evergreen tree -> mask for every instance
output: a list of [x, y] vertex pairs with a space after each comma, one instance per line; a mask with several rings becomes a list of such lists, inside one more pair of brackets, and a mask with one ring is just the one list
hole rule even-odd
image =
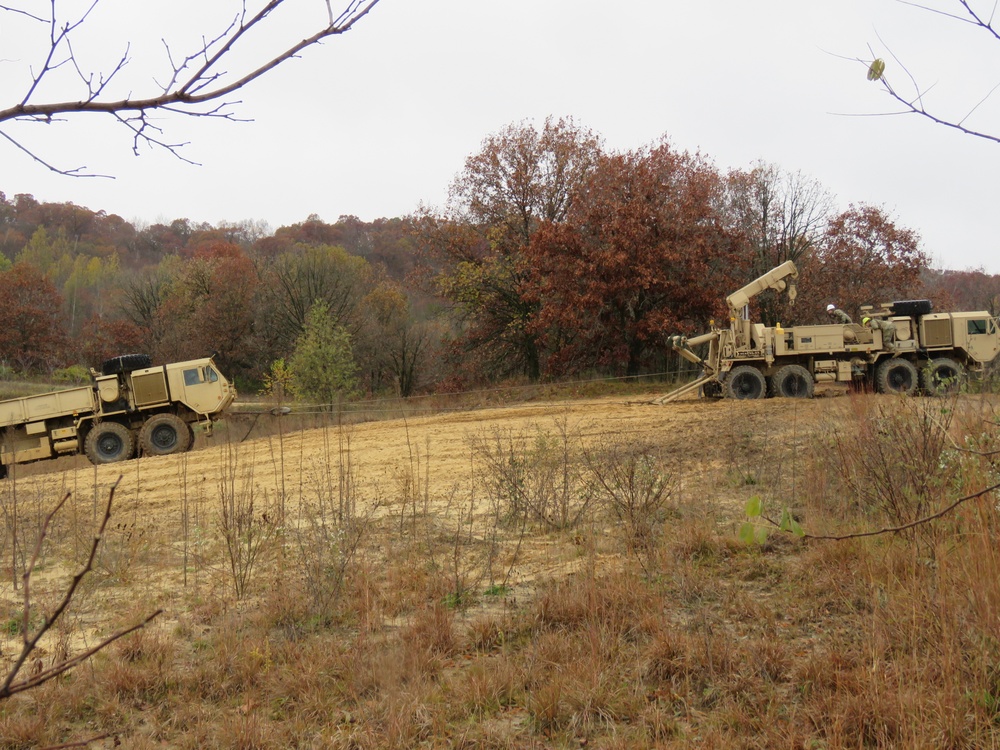
[[326, 303], [319, 301], [314, 303], [307, 314], [303, 333], [297, 340], [295, 349], [289, 363], [293, 373], [295, 389], [298, 396], [331, 408], [339, 399], [348, 398], [354, 393], [356, 386], [356, 366], [353, 358], [350, 336], [345, 327], [335, 322]]

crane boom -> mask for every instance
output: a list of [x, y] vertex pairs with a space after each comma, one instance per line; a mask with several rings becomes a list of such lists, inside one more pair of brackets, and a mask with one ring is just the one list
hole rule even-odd
[[795, 281], [798, 277], [798, 272], [794, 263], [789, 260], [754, 280], [739, 290], [727, 297], [727, 302], [732, 318], [743, 319], [742, 309], [748, 304], [750, 300], [762, 292], [771, 289], [778, 291], [787, 291], [790, 303], [794, 303], [796, 296], [796, 288]]

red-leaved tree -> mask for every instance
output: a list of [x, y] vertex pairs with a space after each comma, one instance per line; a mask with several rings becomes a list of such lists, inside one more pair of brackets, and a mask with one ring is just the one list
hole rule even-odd
[[534, 292], [540, 304], [537, 325], [554, 351], [549, 371], [575, 371], [594, 366], [633, 376], [655, 355], [664, 353], [669, 334], [701, 331], [712, 316], [720, 313], [724, 290], [731, 288], [744, 263], [736, 254], [733, 240], [720, 221], [721, 177], [701, 155], [675, 151], [665, 141], [653, 147], [604, 157], [576, 197], [564, 223], [548, 223], [534, 236], [528, 251], [534, 275]]
[[539, 307], [526, 288], [532, 271], [524, 253], [533, 235], [544, 222], [559, 224], [566, 220], [580, 186], [594, 167], [602, 148], [598, 136], [570, 120], [548, 118], [541, 129], [525, 123], [511, 125], [485, 139], [481, 150], [467, 159], [464, 168], [451, 187], [450, 209], [446, 217], [424, 217], [421, 240], [436, 270], [436, 292], [451, 302], [462, 327], [458, 341], [462, 365], [473, 363], [495, 378], [523, 374], [534, 380], [540, 376], [544, 354], [539, 345], [535, 319]]
[[64, 364], [67, 344], [67, 338], [62, 326], [61, 297], [51, 282], [36, 268], [30, 264], [18, 263], [9, 270], [0, 274], [0, 343], [0, 361], [23, 371], [47, 371]]
[[819, 319], [824, 319], [822, 309], [831, 302], [856, 317], [861, 304], [874, 304], [912, 297], [921, 288], [921, 274], [928, 264], [928, 258], [919, 246], [919, 236], [913, 230], [897, 227], [882, 208], [866, 205], [853, 205], [831, 221], [816, 251], [803, 264], [798, 309], [807, 315], [811, 312]]

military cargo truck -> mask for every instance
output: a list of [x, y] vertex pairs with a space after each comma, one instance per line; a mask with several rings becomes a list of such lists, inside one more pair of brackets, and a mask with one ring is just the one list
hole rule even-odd
[[[749, 301], [767, 289], [786, 294], [794, 304], [798, 271], [790, 260], [727, 297], [729, 319], [727, 327], [712, 326], [708, 333], [694, 337], [672, 336], [669, 344], [684, 358], [702, 367], [702, 377], [660, 399], [664, 403], [700, 387], [704, 394], [749, 399], [769, 396], [811, 398], [817, 384], [867, 382], [883, 393], [912, 394], [918, 392], [940, 394], [959, 388], [969, 373], [980, 373], [1000, 355], [1000, 325], [988, 312], [933, 312], [930, 300], [908, 300], [863, 307], [862, 323], [767, 327], [749, 320]], [[700, 357], [693, 348], [707, 345], [707, 353]]]
[[0, 478], [6, 476], [9, 466], [83, 452], [95, 464], [106, 464], [133, 458], [140, 452], [146, 455], [166, 455], [190, 450], [194, 439], [193, 425], [202, 424], [209, 433], [213, 423], [235, 399], [236, 390], [220, 372], [211, 357], [153, 367], [148, 355], [134, 354], [114, 358], [103, 363], [100, 373], [92, 369], [92, 385], [0, 401]]

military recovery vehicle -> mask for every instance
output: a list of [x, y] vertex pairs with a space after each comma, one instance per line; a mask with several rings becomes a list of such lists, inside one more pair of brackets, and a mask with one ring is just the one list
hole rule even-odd
[[[958, 389], [969, 373], [981, 373], [1000, 353], [1000, 325], [988, 312], [933, 312], [930, 300], [908, 300], [863, 307], [865, 324], [858, 323], [768, 327], [749, 320], [749, 302], [767, 289], [787, 294], [790, 303], [794, 304], [798, 274], [795, 264], [789, 260], [727, 297], [729, 325], [717, 328], [713, 320], [710, 332], [690, 338], [673, 335], [669, 343], [682, 357], [702, 367], [702, 377], [658, 400], [663, 403], [700, 388], [705, 395], [749, 399], [771, 396], [810, 398], [818, 384], [870, 383], [881, 393], [913, 394], [919, 391], [936, 395]], [[693, 348], [707, 345], [707, 353], [700, 357]]]
[[139, 452], [146, 455], [166, 455], [190, 450], [194, 440], [193, 425], [200, 424], [210, 433], [213, 422], [235, 399], [236, 391], [210, 357], [154, 367], [148, 355], [132, 353], [103, 362], [101, 372], [91, 371], [93, 381], [91, 385], [0, 401], [0, 478], [6, 476], [9, 465], [33, 462], [82, 452], [95, 464], [106, 464], [134, 458]]

